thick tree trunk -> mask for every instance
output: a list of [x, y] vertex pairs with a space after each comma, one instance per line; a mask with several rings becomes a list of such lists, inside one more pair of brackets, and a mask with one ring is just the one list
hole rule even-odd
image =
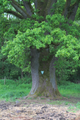
[[[29, 94], [30, 98], [31, 96], [36, 97], [40, 96], [41, 97], [45, 97], [53, 99], [61, 97], [60, 96], [60, 94], [58, 90], [57, 85], [55, 71], [55, 66], [54, 61], [55, 63], [56, 58], [51, 55], [50, 56], [48, 50], [44, 50], [41, 54], [40, 52], [40, 56], [36, 49], [35, 49], [33, 50], [32, 51], [32, 57], [31, 66], [32, 82], [32, 88]], [[43, 74], [41, 73], [44, 72]]]
[[73, 5], [69, 5], [71, 4], [71, 0], [66, 0], [66, 2], [64, 10], [62, 14], [65, 16], [63, 17], [67, 17], [70, 21], [70, 18], [73, 22], [74, 21], [78, 7], [79, 7], [79, 3], [80, 1], [78, 0], [76, 0], [74, 4]]
[[35, 49], [31, 49], [31, 68], [32, 82], [32, 88], [30, 92], [31, 96], [32, 95], [37, 91], [39, 84], [39, 75], [38, 71], [39, 67], [39, 52]]

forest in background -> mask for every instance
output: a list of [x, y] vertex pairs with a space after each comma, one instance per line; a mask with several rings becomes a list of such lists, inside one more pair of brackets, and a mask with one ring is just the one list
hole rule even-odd
[[[26, 72], [22, 72], [22, 69], [18, 67], [17, 67], [9, 62], [6, 55], [5, 57], [1, 52], [1, 48], [4, 44], [5, 40], [3, 37], [4, 32], [5, 34], [6, 29], [5, 24], [8, 24], [4, 22], [11, 21], [11, 20], [14, 21], [10, 24], [13, 24], [15, 21], [16, 18], [18, 22], [19, 18], [16, 17], [10, 13], [8, 12], [10, 11], [5, 11], [5, 12], [4, 14], [1, 10], [0, 13], [1, 11], [0, 20], [0, 33], [1, 37], [0, 42], [0, 79], [2, 79], [6, 77], [7, 79], [11, 79], [16, 80], [14, 79], [22, 78], [28, 75], [32, 76], [29, 74], [31, 73]], [[80, 67], [74, 67], [74, 63], [70, 63], [70, 61], [67, 61], [67, 60], [63, 58], [63, 61], [65, 62], [63, 62], [59, 64], [58, 63], [57, 72], [57, 77], [59, 81], [64, 79], [67, 80], [74, 82], [76, 82], [80, 80]], [[75, 23], [80, 24], [80, 4], [76, 14], [75, 19]], [[58, 13], [58, 11], [61, 12], [61, 10], [64, 6], [64, 1], [63, 4], [62, 2], [57, 10]], [[0, 5], [4, 7], [5, 5], [6, 7], [7, 2], [5, 1], [4, 3], [0, 3]], [[75, 0], [71, 1], [74, 3]], [[2, 32], [2, 28], [3, 26], [3, 30]]]
[[[23, 79], [25, 78], [25, 80], [30, 77], [31, 79], [30, 62], [31, 57], [30, 53], [30, 49], [34, 48], [35, 45], [37, 47], [35, 48], [41, 52], [44, 51], [44, 48], [50, 48], [51, 54], [51, 55], [57, 53], [57, 55], [61, 56], [55, 64], [56, 64], [56, 72], [57, 80], [58, 84], [66, 83], [66, 81], [70, 81], [73, 82], [78, 83], [80, 78], [80, 65], [79, 61], [80, 59], [78, 55], [79, 53], [79, 47], [75, 41], [79, 39], [80, 33], [79, 35], [80, 25], [80, 2], [79, 5], [79, 6], [75, 16], [74, 22], [70, 21], [69, 20], [69, 25], [73, 27], [72, 33], [69, 31], [72, 36], [73, 37], [69, 36], [69, 37], [72, 41], [72, 45], [73, 45], [72, 47], [70, 42], [71, 51], [73, 48], [72, 54], [71, 56], [71, 52], [69, 49], [69, 44], [67, 44], [68, 49], [70, 51], [70, 55], [69, 52], [64, 47], [65, 46], [66, 46], [62, 39], [61, 45], [63, 43], [63, 45], [64, 52], [63, 50], [62, 52], [60, 48], [58, 48], [58, 42], [56, 39], [58, 39], [57, 37], [61, 38], [59, 31], [60, 32], [62, 32], [62, 36], [64, 34], [66, 43], [67, 43], [68, 39], [67, 34], [66, 36], [64, 31], [64, 33], [59, 29], [56, 29], [56, 27], [58, 28], [61, 23], [61, 25], [64, 23], [62, 30], [65, 29], [66, 32], [68, 28], [64, 25], [67, 25], [68, 24], [68, 20], [63, 17], [61, 18], [61, 14], [62, 13], [64, 9], [65, 3], [70, 2], [67, 0], [63, 0], [59, 1], [59, 0], [53, 5], [53, 7], [55, 10], [54, 18], [53, 15], [51, 19], [56, 21], [52, 23], [53, 24], [49, 26], [50, 21], [50, 16], [47, 16], [47, 12], [44, 14], [36, 10], [36, 4], [34, 8], [34, 1], [26, 1], [26, 6], [29, 5], [31, 5], [31, 10], [33, 7], [34, 14], [32, 17], [32, 19], [25, 13], [23, 9], [26, 9], [25, 4], [24, 5], [25, 1], [9, 0], [11, 1], [5, 0], [7, 1], [1, 0], [0, 5], [1, 9], [0, 14], [0, 33], [1, 37], [0, 42], [0, 79], [5, 79], [20, 80], [20, 78]], [[50, 40], [52, 40], [52, 36], [48, 36], [47, 34], [53, 35], [56, 31], [57, 33], [58, 31], [59, 36], [57, 35], [53, 43], [51, 41], [47, 41], [48, 38], [50, 38]], [[39, 40], [37, 34], [42, 35], [41, 37], [44, 37], [44, 30], [47, 37], [46, 38], [44, 41], [35, 41], [35, 40]], [[79, 1], [77, 0], [71, 0], [71, 6], [74, 7]], [[36, 27], [42, 27], [42, 31], [37, 31]], [[23, 12], [20, 13], [19, 9], [17, 8], [18, 6], [19, 3], [20, 8]], [[56, 52], [54, 45], [57, 45], [58, 50], [58, 52]], [[26, 10], [31, 15], [30, 9], [30, 8]], [[52, 29], [55, 28], [53, 32], [48, 30]], [[76, 38], [74, 42], [73, 39], [75, 35], [77, 39]], [[37, 16], [37, 14], [40, 15], [38, 14], [42, 15], [42, 17]], [[49, 22], [47, 25], [45, 21], [44, 23], [44, 20]], [[26, 39], [26, 34], [28, 34], [27, 36], [28, 40], [24, 40]], [[46, 16], [43, 20], [43, 15], [44, 17], [46, 13], [47, 18]], [[46, 59], [47, 60], [49, 56], [46, 58], [44, 58], [44, 60]], [[52, 8], [52, 13], [54, 13], [54, 11]], [[73, 50], [74, 45], [75, 44], [75, 48]], [[34, 38], [34, 41], [33, 41], [32, 37], [33, 37]], [[61, 20], [61, 22], [59, 18], [58, 17], [62, 19]], [[74, 50], [78, 52], [75, 52], [74, 54]], [[44, 4], [44, 0], [42, 1]], [[24, 19], [28, 16], [28, 18]], [[32, 35], [33, 36], [31, 37], [30, 35]], [[67, 16], [68, 18], [70, 17], [68, 16]], [[37, 22], [38, 20], [39, 22], [39, 23]], [[43, 44], [40, 43], [43, 42]], [[59, 51], [58, 49], [60, 49], [60, 51]], [[70, 14], [72, 13], [67, 13]], [[71, 30], [72, 28], [69, 29]], [[16, 50], [15, 48], [16, 45]], [[35, 21], [35, 25], [34, 23]], [[30, 32], [29, 30], [30, 28]], [[31, 39], [31, 43], [30, 41]], [[19, 44], [19, 48], [18, 46]], [[68, 56], [69, 54], [69, 58]]]

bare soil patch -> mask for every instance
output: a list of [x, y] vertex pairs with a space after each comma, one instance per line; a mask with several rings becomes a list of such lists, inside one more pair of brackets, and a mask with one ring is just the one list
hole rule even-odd
[[[74, 113], [70, 111], [69, 113], [68, 108], [70, 105], [65, 105], [64, 103], [60, 105], [59, 104], [57, 105], [53, 104], [53, 105], [47, 103], [49, 103], [53, 102], [53, 100], [45, 99], [44, 100], [39, 98], [37, 99], [19, 99], [15, 101], [17, 102], [7, 102], [1, 101], [0, 104], [0, 120], [80, 120], [80, 110], [79, 110]], [[68, 101], [72, 102], [71, 106], [72, 104], [73, 106], [73, 102], [77, 102], [78, 100], [78, 102], [80, 101], [75, 98], [69, 98], [71, 99], [66, 99], [66, 101]], [[55, 101], [57, 101], [56, 99]]]

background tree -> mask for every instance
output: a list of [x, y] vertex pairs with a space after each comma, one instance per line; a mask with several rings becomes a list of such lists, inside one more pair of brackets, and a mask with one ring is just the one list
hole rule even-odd
[[[12, 21], [8, 20], [10, 18], [6, 16], [8, 15], [6, 13], [5, 16], [2, 14], [1, 13], [0, 20], [0, 29], [1, 27], [0, 32], [0, 79], [3, 79], [5, 77], [8, 79], [14, 79], [14, 80], [19, 78], [20, 77], [21, 79], [22, 75], [21, 68], [17, 67], [9, 62], [6, 55], [5, 57], [1, 52], [1, 48], [4, 44], [4, 41], [7, 39], [4, 37], [5, 31], [6, 33], [9, 28], [10, 28], [11, 24]], [[23, 77], [25, 74], [26, 73], [23, 73]], [[14, 16], [12, 19], [14, 20]]]
[[[3, 6], [2, 13], [6, 12], [6, 13], [14, 15], [18, 18], [20, 18], [13, 21], [10, 18], [9, 22], [9, 24], [11, 20], [11, 25], [7, 32], [6, 31], [4, 35], [5, 41], [5, 47], [2, 48], [2, 52], [6, 55], [8, 56], [8, 60], [16, 65], [20, 67], [25, 71], [25, 70], [30, 71], [30, 64], [31, 66], [32, 84], [32, 88], [29, 95], [34, 96], [39, 96], [39, 95], [52, 98], [61, 96], [60, 95], [60, 94], [57, 87], [55, 69], [55, 62], [59, 60], [59, 58], [68, 58], [75, 61], [77, 64], [75, 65], [79, 65], [78, 61], [80, 56], [80, 32], [79, 34], [80, 29], [78, 24], [74, 24], [75, 15], [76, 15], [79, 5], [79, 0], [65, 0], [67, 1], [61, 0], [33, 0], [25, 0], [20, 1], [14, 0], [5, 0], [7, 1], [1, 0], [1, 5], [3, 2]], [[45, 72], [43, 73], [45, 74], [41, 74], [41, 71]], [[61, 7], [59, 9], [58, 5], [59, 7], [61, 3]]]

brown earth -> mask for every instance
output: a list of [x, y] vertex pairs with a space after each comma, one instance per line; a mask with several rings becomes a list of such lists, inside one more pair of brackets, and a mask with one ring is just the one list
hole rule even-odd
[[[17, 99], [16, 102], [9, 102], [1, 101], [0, 104], [0, 120], [80, 120], [80, 110], [79, 110], [74, 113], [72, 112], [76, 110], [76, 106], [75, 108], [74, 104], [80, 101], [80, 98], [73, 98], [65, 99], [65, 98], [61, 100], [57, 100], [41, 99], [40, 98], [34, 99], [27, 99], [23, 98], [25, 99]], [[71, 105], [73, 107], [72, 111], [69, 112], [68, 109]], [[68, 102], [66, 101], [68, 101], [71, 103], [67, 104]], [[53, 103], [54, 104], [49, 104], [49, 103]], [[67, 102], [64, 102], [65, 101]]]

